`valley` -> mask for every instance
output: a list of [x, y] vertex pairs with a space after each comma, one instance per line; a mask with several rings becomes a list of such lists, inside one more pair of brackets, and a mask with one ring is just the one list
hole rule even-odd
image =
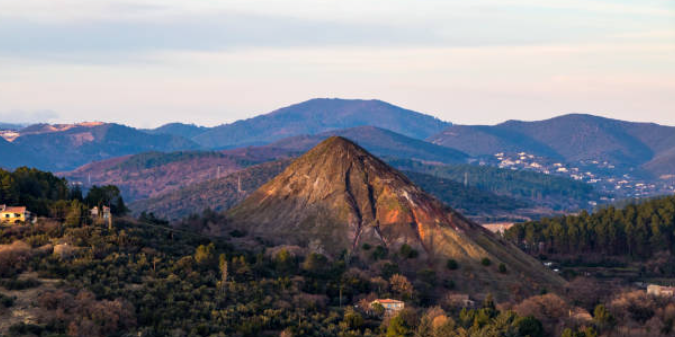
[[8, 126], [0, 150], [16, 157], [1, 172], [0, 281], [0, 336], [121, 336], [127, 333], [151, 336], [411, 336], [646, 336], [655, 331], [666, 337], [675, 330], [675, 298], [669, 295], [675, 280], [673, 268], [675, 210], [669, 158], [675, 147], [672, 127], [618, 121], [584, 115], [567, 115], [541, 122], [507, 122], [494, 126], [455, 125], [380, 101], [317, 99], [273, 111], [269, 114], [213, 128], [174, 123], [155, 129], [139, 129], [108, 123]]

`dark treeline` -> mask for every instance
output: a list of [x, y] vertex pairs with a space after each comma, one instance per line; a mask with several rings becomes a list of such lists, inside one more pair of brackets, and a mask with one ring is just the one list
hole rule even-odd
[[675, 195], [652, 200], [639, 204], [628, 205], [621, 209], [610, 207], [590, 214], [585, 211], [578, 215], [573, 215], [544, 219], [515, 226], [508, 230], [506, 235], [515, 242], [523, 244], [532, 252], [539, 251], [542, 242], [545, 253], [574, 255], [585, 253], [595, 253], [604, 255], [619, 256], [641, 259], [648, 259], [662, 252], [675, 252]]
[[110, 206], [113, 214], [124, 214], [127, 210], [119, 189], [115, 186], [110, 185], [104, 186], [92, 186], [85, 197], [79, 186], [70, 186], [66, 179], [58, 177], [51, 173], [32, 168], [20, 167], [13, 171], [9, 171], [0, 169], [0, 204], [26, 206], [29, 211], [40, 216], [48, 216], [58, 219], [65, 219], [73, 212], [83, 213], [86, 208], [97, 206]]

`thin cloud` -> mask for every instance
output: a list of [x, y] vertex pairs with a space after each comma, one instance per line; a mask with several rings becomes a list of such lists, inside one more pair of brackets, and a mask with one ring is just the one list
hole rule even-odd
[[12, 111], [0, 112], [0, 122], [5, 123], [21, 124], [42, 123], [46, 123], [58, 120], [61, 116], [53, 110], [34, 110], [30, 111], [20, 110], [10, 110]]

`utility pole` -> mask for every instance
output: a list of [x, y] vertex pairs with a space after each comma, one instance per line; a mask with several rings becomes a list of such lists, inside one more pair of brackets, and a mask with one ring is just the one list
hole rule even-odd
[[342, 298], [343, 286], [341, 282], [339, 289], [339, 303], [341, 310], [342, 308]]
[[220, 178], [221, 167], [219, 165], [217, 168], [217, 179], [221, 179]]
[[464, 179], [464, 183], [465, 187], [468, 187], [468, 171], [465, 171]]
[[241, 176], [239, 176], [238, 179], [238, 192], [239, 194], [243, 193], [241, 180]]
[[[113, 223], [112, 219], [113, 215], [112, 216], [112, 211], [111, 207], [109, 206], [108, 223], [108, 230], [111, 232], [113, 228]], [[110, 205], [110, 203], [108, 204]]]

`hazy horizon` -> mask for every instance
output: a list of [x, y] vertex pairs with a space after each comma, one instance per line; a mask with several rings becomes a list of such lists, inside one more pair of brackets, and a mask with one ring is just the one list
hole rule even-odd
[[[182, 120], [170, 121], [157, 124], [147, 125], [143, 126], [111, 120], [105, 120], [98, 119], [94, 120], [81, 120], [61, 121], [51, 122], [45, 121], [23, 122], [8, 122], [0, 119], [0, 123], [13, 124], [28, 126], [28, 125], [44, 123], [53, 124], [74, 124], [91, 122], [112, 123], [122, 124], [128, 126], [140, 129], [153, 129], [164, 125], [176, 123], [190, 125], [194, 125], [200, 127], [213, 127], [239, 121], [239, 120], [213, 124], [208, 125], [196, 123], [189, 120]], [[458, 123], [440, 118], [422, 111], [417, 110], [402, 106], [399, 107], [435, 117], [445, 122], [449, 122], [456, 125], [495, 125], [510, 121], [535, 122], [574, 114], [589, 115], [600, 117], [620, 120], [628, 122], [653, 123], [666, 126], [671, 126], [675, 127], [675, 124], [660, 123], [655, 121], [644, 121], [623, 119], [619, 119], [609, 116], [604, 116], [596, 114], [575, 112], [565, 113], [544, 118], [534, 119], [523, 119], [509, 118], [490, 124], [472, 124]], [[245, 118], [251, 118], [273, 112], [274, 110], [250, 116]], [[336, 97], [332, 97], [329, 99], [343, 99]], [[399, 106], [397, 104], [390, 102], [385, 102], [387, 103]], [[364, 100], [378, 100], [373, 98]], [[354, 100], [360, 100], [362, 99], [354, 98]], [[284, 108], [285, 106], [278, 108]]]
[[98, 1], [0, 0], [0, 121], [64, 123], [97, 120], [121, 123], [146, 128], [176, 121], [211, 126], [248, 118], [315, 97], [374, 98], [458, 124], [496, 124], [508, 119], [539, 120], [570, 113], [584, 113], [624, 120], [675, 125], [675, 3], [666, 0], [626, 1], [479, 0], [475, 1], [349, 0], [323, 0], [192, 2], [173, 0], [104, 0]]

